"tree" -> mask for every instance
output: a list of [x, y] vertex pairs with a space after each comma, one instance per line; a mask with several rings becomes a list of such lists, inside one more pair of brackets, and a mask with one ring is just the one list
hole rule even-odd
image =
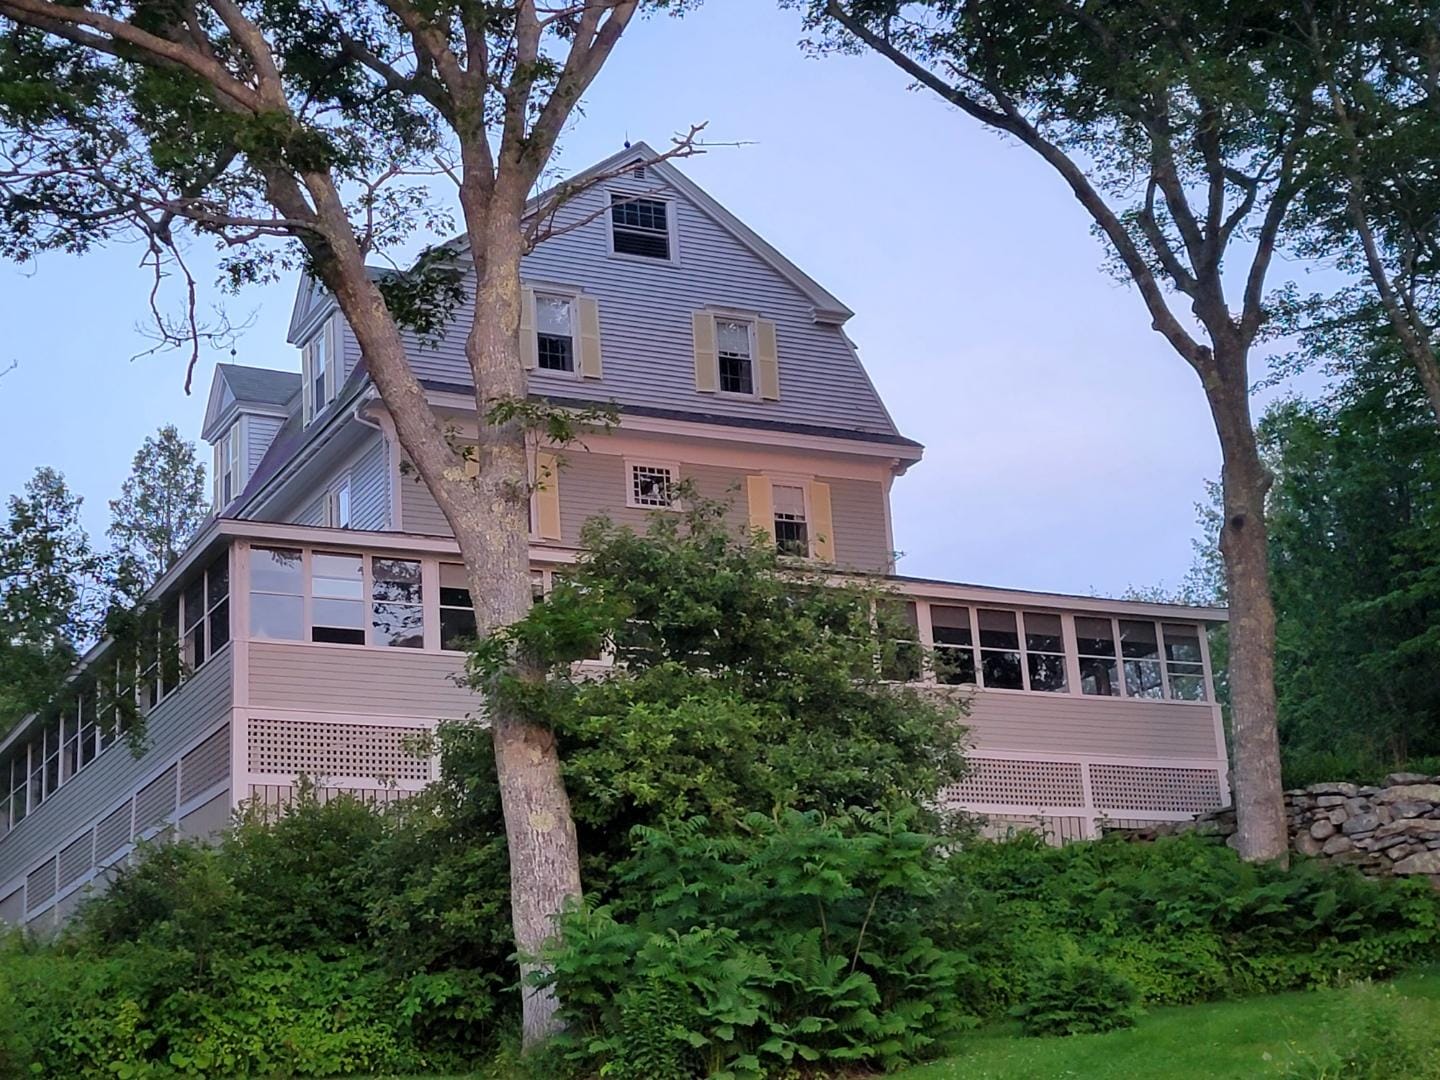
[[[1296, 245], [1303, 254], [1334, 258], [1358, 280], [1324, 304], [1322, 319], [1333, 326], [1349, 324], [1368, 334], [1378, 306], [1425, 391], [1433, 416], [1440, 422], [1440, 363], [1436, 356], [1435, 328], [1440, 317], [1440, 185], [1432, 167], [1440, 152], [1440, 16], [1432, 5], [1405, 0], [1382, 0], [1354, 10], [1304, 5], [1305, 27], [1317, 64], [1327, 73], [1322, 91], [1330, 114], [1327, 135], [1315, 152], [1318, 166], [1302, 198], [1306, 228]], [[1352, 20], [1341, 40], [1325, 24], [1339, 19]]]
[[[1302, 35], [1296, 11], [1258, 0], [1199, 3], [1177, 0], [1142, 5], [1082, 3], [1078, 0], [806, 0], [820, 47], [872, 49], [965, 114], [1033, 151], [1063, 179], [1107, 244], [1116, 272], [1139, 290], [1153, 327], [1201, 379], [1221, 447], [1224, 517], [1220, 540], [1230, 607], [1230, 669], [1239, 850], [1249, 860], [1287, 858], [1274, 694], [1274, 612], [1269, 585], [1265, 499], [1270, 480], [1257, 444], [1250, 413], [1250, 356], [1268, 323], [1267, 278], [1306, 177], [1306, 151], [1315, 135], [1323, 86], [1308, 25]], [[1319, 34], [1341, 32], [1328, 23]]]
[[120, 590], [136, 601], [177, 559], [208, 512], [204, 466], [198, 462], [194, 443], [183, 439], [174, 425], [164, 425], [153, 436], [148, 436], [133, 459], [131, 475], [123, 482], [119, 498], [110, 501], [111, 522], [108, 534], [115, 546]]
[[98, 563], [78, 516], [82, 500], [71, 494], [61, 473], [42, 466], [26, 484], [23, 494], [10, 496], [8, 521], [0, 532], [0, 732], [8, 731], [19, 720], [47, 703], [99, 627]]
[[[554, 212], [584, 187], [560, 183], [536, 205], [526, 204], [577, 104], [641, 8], [680, 10], [685, 0], [603, 0], [547, 5], [531, 0], [380, 0], [334, 5], [312, 0], [112, 0], [90, 7], [46, 0], [0, 0], [0, 251], [21, 259], [50, 248], [76, 251], [120, 237], [141, 236], [158, 288], [165, 274], [177, 273], [188, 298], [182, 317], [156, 320], [165, 339], [191, 345], [191, 365], [208, 330], [198, 320], [184, 242], [197, 235], [220, 246], [226, 278], [235, 287], [302, 265], [330, 292], [353, 330], [402, 446], [453, 528], [468, 574], [482, 632], [519, 620], [530, 608], [526, 435], [538, 429], [565, 438], [566, 416], [529, 401], [518, 345], [521, 255], [554, 227]], [[541, 723], [494, 704], [487, 709], [505, 809], [516, 947], [524, 957], [537, 957], [560, 907], [580, 892], [577, 843], [554, 735]], [[474, 474], [407, 363], [404, 329], [430, 333], [452, 317], [464, 317], [477, 424]], [[458, 242], [426, 249], [404, 273], [374, 275], [366, 258], [394, 259], [427, 228], [447, 229], [449, 215], [432, 205], [424, 180], [453, 182], [463, 231]], [[555, 1002], [534, 990], [525, 1002], [524, 1036], [531, 1044], [553, 1030]], [[693, 130], [670, 153], [694, 149]]]

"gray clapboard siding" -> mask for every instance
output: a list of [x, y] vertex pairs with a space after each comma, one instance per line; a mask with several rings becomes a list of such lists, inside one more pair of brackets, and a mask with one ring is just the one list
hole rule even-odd
[[1040, 753], [1116, 755], [1126, 757], [1191, 758], [1211, 763], [1224, 757], [1224, 748], [1217, 745], [1214, 718], [1210, 707], [1160, 701], [1112, 700], [1080, 695], [980, 691], [973, 696], [970, 714], [962, 721], [970, 727], [974, 749], [982, 751], [1017, 750]]
[[246, 419], [247, 458], [245, 480], [253, 476], [261, 460], [277, 435], [283, 422], [280, 418], [267, 416], [249, 415]]
[[[595, 516], [605, 516], [617, 523], [643, 531], [652, 511], [626, 506], [626, 461], [622, 456], [566, 451], [559, 479], [562, 544], [578, 545], [583, 524]], [[833, 529], [837, 564], [864, 572], [888, 570], [884, 491], [879, 481], [818, 477], [831, 485]], [[744, 486], [746, 470], [680, 462], [681, 479], [691, 481], [701, 497], [727, 504], [727, 522], [738, 532], [748, 528], [748, 511]], [[434, 535], [451, 535], [450, 527], [425, 485], [412, 475], [401, 475], [403, 531]]]
[[250, 701], [256, 713], [267, 708], [428, 719], [462, 719], [479, 709], [479, 697], [453, 681], [464, 665], [463, 656], [403, 649], [326, 647], [305, 643], [254, 642], [250, 645]]
[[[561, 210], [556, 221], [561, 228], [602, 210], [595, 219], [545, 241], [523, 259], [522, 274], [536, 288], [549, 284], [581, 289], [599, 301], [604, 378], [585, 380], [569, 373], [535, 370], [529, 379], [533, 393], [679, 410], [725, 418], [755, 418], [889, 435], [896, 432], [854, 349], [839, 326], [816, 324], [810, 299], [715, 221], [677, 193], [671, 192], [678, 228], [678, 263], [608, 254], [608, 204], [611, 190], [638, 194], [653, 191], [654, 184], [624, 179], [589, 192]], [[691, 314], [708, 306], [727, 307], [773, 319], [777, 327], [781, 400], [764, 401], [695, 390]], [[464, 357], [465, 325], [460, 319], [434, 348], [407, 334], [406, 342], [412, 369], [423, 379], [469, 386], [471, 373]]]
[[[287, 516], [293, 524], [312, 526], [318, 526], [323, 525], [325, 518], [325, 511], [326, 495], [322, 494], [313, 499], [292, 515]], [[282, 516], [283, 521], [286, 516]]]
[[390, 492], [391, 474], [387, 441], [377, 433], [371, 445], [359, 456], [351, 467], [351, 518], [353, 529], [382, 530], [390, 527]]
[[36, 862], [52, 855], [84, 827], [90, 826], [132, 795], [208, 731], [228, 719], [233, 699], [231, 677], [231, 648], [227, 645], [150, 714], [147, 725], [145, 752], [137, 759], [124, 742], [113, 745], [0, 840], [0, 889], [16, 875], [30, 871]]

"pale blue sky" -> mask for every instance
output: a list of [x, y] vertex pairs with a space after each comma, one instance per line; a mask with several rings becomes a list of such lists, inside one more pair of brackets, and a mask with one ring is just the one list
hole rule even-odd
[[[926, 458], [895, 484], [893, 510], [902, 573], [1035, 589], [1118, 592], [1130, 584], [1176, 583], [1190, 563], [1195, 503], [1219, 468], [1216, 440], [1198, 381], [1151, 329], [1138, 296], [1101, 272], [1101, 251], [1080, 208], [1046, 165], [923, 94], [910, 91], [894, 69], [872, 58], [806, 59], [797, 48], [798, 19], [765, 0], [712, 2], [687, 19], [651, 18], [633, 28], [588, 98], [560, 153], [560, 168], [575, 171], [616, 150], [627, 137], [660, 146], [690, 123], [708, 119], [707, 140], [750, 143], [679, 163], [691, 177], [858, 313], [847, 327], [901, 431], [927, 445]], [[50, 256], [29, 268], [0, 265], [0, 366], [19, 365], [0, 379], [0, 492], [15, 492], [38, 464], [55, 465], [86, 500], [87, 524], [98, 534], [136, 446], [159, 425], [171, 421], [196, 439], [215, 353], [203, 355], [192, 396], [183, 394], [184, 359], [175, 353], [129, 360], [150, 343], [140, 334], [149, 283], [136, 247], [118, 247], [77, 258]], [[233, 315], [256, 314], [238, 348], [241, 362], [298, 368], [298, 356], [284, 342], [294, 280], [226, 301]]]

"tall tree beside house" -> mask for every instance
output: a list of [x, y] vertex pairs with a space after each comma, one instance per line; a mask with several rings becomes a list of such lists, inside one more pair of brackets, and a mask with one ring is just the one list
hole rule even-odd
[[[1321, 89], [1328, 120], [1325, 135], [1312, 152], [1317, 165], [1302, 197], [1304, 228], [1296, 245], [1301, 254], [1335, 260], [1352, 275], [1352, 281], [1318, 308], [1319, 325], [1327, 332], [1350, 327], [1369, 335], [1377, 314], [1388, 326], [1424, 391], [1434, 418], [1440, 422], [1440, 363], [1435, 329], [1440, 323], [1440, 180], [1434, 169], [1440, 146], [1440, 10], [1417, 0], [1377, 0], [1357, 8], [1302, 5], [1302, 29], [1327, 77]], [[1339, 18], [1352, 21], [1340, 42], [1326, 26]]]
[[131, 475], [123, 482], [119, 497], [110, 501], [111, 523], [108, 530], [118, 565], [117, 586], [128, 598], [137, 599], [175, 562], [208, 512], [205, 469], [198, 459], [194, 443], [182, 437], [175, 425], [165, 425], [145, 440], [133, 459]]
[[7, 519], [0, 529], [0, 734], [48, 700], [98, 629], [101, 612], [99, 561], [78, 518], [82, 500], [70, 492], [62, 475], [54, 469], [41, 467], [27, 483], [22, 494], [10, 496]]
[[[303, 265], [332, 295], [353, 331], [403, 448], [454, 530], [471, 583], [480, 633], [521, 619], [530, 608], [526, 434], [539, 428], [564, 442], [566, 418], [529, 401], [518, 341], [521, 256], [552, 227], [554, 210], [581, 189], [560, 183], [536, 205], [526, 205], [581, 97], [641, 9], [683, 9], [686, 0], [600, 0], [551, 6], [531, 0], [374, 0], [336, 5], [315, 0], [198, 0], [186, 4], [125, 0], [87, 7], [48, 0], [0, 0], [0, 249], [22, 259], [47, 249], [75, 250], [139, 234], [157, 280], [175, 273], [191, 298], [178, 322], [160, 320], [163, 333], [195, 350], [203, 337], [184, 254], [187, 235], [218, 243], [228, 281], [239, 288], [288, 266]], [[558, 911], [580, 893], [577, 842], [555, 739], [547, 727], [510, 707], [489, 711], [506, 822], [516, 945], [523, 958], [537, 956]], [[402, 329], [431, 333], [450, 317], [464, 320], [478, 434], [474, 461], [466, 462], [408, 364]], [[367, 273], [366, 259], [392, 260], [426, 228], [451, 228], [425, 185], [453, 182], [462, 228], [460, 243], [426, 250], [407, 273]], [[532, 1043], [553, 1030], [555, 1002], [534, 988], [525, 995], [524, 1038]], [[538, 681], [542, 674], [517, 660], [513, 674]], [[677, 141], [676, 154], [693, 148], [693, 134]]]
[[1274, 687], [1275, 616], [1270, 594], [1265, 499], [1270, 479], [1257, 443], [1250, 409], [1251, 353], [1268, 326], [1267, 290], [1273, 256], [1287, 235], [1306, 176], [1307, 152], [1321, 126], [1324, 74], [1315, 57], [1327, 54], [1349, 23], [1341, 17], [1300, 34], [1300, 7], [1259, 0], [1169, 0], [1143, 5], [1044, 0], [805, 0], [820, 48], [872, 49], [965, 114], [1027, 147], [1060, 175], [1107, 246], [1114, 271], [1138, 289], [1152, 326], [1199, 377], [1222, 448], [1223, 525], [1220, 538], [1231, 614], [1229, 670], [1240, 852], [1255, 861], [1287, 858]]

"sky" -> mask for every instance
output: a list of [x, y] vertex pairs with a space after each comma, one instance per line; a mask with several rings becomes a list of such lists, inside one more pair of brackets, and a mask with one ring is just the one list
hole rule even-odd
[[[846, 327], [901, 432], [927, 446], [924, 459], [894, 483], [892, 506], [900, 573], [1007, 587], [1115, 595], [1131, 586], [1176, 585], [1191, 563], [1197, 501], [1220, 468], [1217, 442], [1198, 380], [1152, 329], [1138, 294], [1107, 275], [1087, 217], [1055, 175], [1029, 151], [988, 132], [932, 96], [911, 90], [896, 69], [873, 57], [808, 58], [799, 48], [799, 17], [767, 0], [714, 0], [686, 18], [653, 17], [632, 26], [561, 143], [555, 171], [575, 172], [617, 150], [627, 139], [664, 147], [672, 134], [706, 120], [705, 140], [729, 144], [677, 164], [689, 176], [857, 313]], [[213, 364], [231, 361], [299, 370], [298, 352], [284, 343], [295, 280], [221, 297], [207, 248], [192, 252], [209, 304], [223, 299], [232, 321], [253, 320], [231, 352], [204, 351], [190, 397], [183, 390], [186, 356], [172, 352], [142, 357], [149, 278], [137, 247], [120, 245], [78, 257], [47, 255], [31, 266], [0, 265], [0, 369], [15, 365], [0, 378], [0, 493], [17, 492], [38, 465], [57, 466], [85, 501], [85, 524], [99, 536], [136, 447], [160, 425], [172, 422], [197, 441]], [[1281, 261], [1275, 281], [1301, 271]]]

